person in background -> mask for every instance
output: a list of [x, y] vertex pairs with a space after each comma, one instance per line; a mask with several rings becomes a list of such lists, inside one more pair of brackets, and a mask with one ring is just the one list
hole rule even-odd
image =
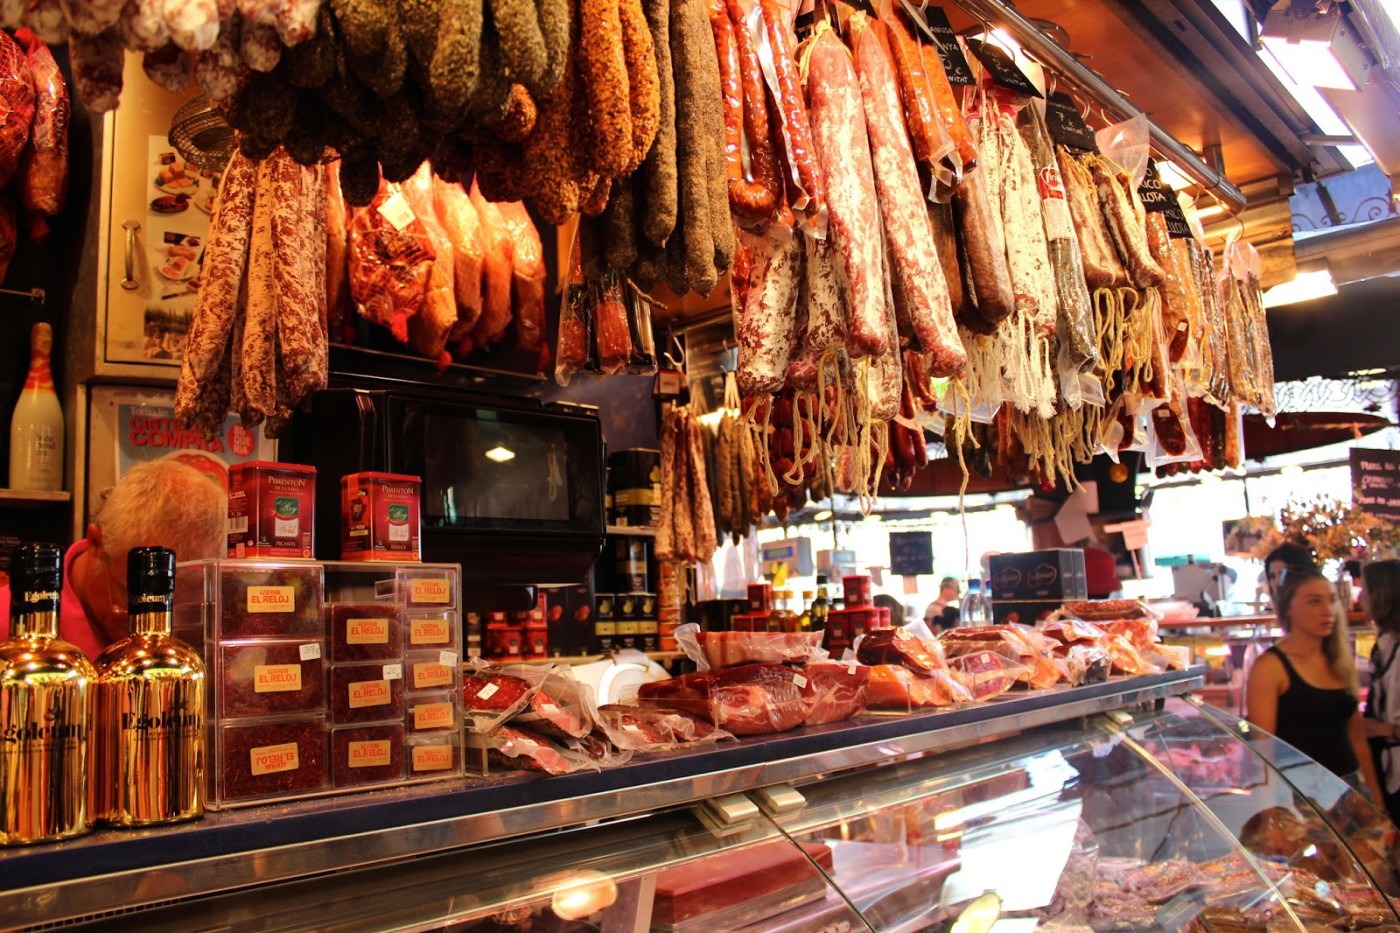
[[956, 578], [950, 576], [941, 579], [938, 597], [924, 611], [924, 621], [928, 628], [934, 631], [951, 628], [957, 625], [960, 615], [956, 603], [960, 594], [960, 584]]
[[1279, 592], [1280, 582], [1285, 572], [1291, 569], [1317, 570], [1311, 550], [1304, 546], [1291, 542], [1286, 542], [1274, 548], [1264, 560], [1264, 582], [1276, 611], [1280, 608]]
[[[160, 545], [174, 550], [179, 561], [222, 557], [227, 549], [227, 511], [226, 472], [222, 487], [212, 467], [189, 465], [186, 451], [135, 465], [111, 490], [83, 536], [65, 553], [59, 636], [93, 659], [110, 643], [128, 635], [126, 576], [128, 552], [134, 547]], [[10, 593], [8, 585], [0, 589], [0, 635], [8, 638]]]
[[1278, 590], [1279, 620], [1287, 634], [1260, 656], [1249, 672], [1246, 694], [1248, 720], [1260, 729], [1282, 739], [1358, 788], [1369, 792], [1377, 803], [1383, 801], [1358, 702], [1359, 686], [1348, 639], [1333, 583], [1315, 569], [1290, 568], [1283, 574]]
[[1374, 757], [1379, 783], [1384, 793], [1383, 802], [1392, 822], [1400, 826], [1400, 664], [1396, 661], [1400, 652], [1400, 559], [1370, 562], [1361, 569], [1363, 588], [1361, 600], [1366, 615], [1378, 628], [1379, 634], [1370, 659], [1371, 676], [1364, 723]]
[[881, 593], [874, 596], [871, 602], [876, 606], [887, 608], [890, 612], [891, 626], [900, 628], [905, 622], [905, 615], [904, 608], [897, 598], [889, 594]]

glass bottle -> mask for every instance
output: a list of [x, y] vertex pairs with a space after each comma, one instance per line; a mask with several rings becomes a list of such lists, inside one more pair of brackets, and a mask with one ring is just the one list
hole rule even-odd
[[52, 544], [33, 544], [15, 549], [11, 566], [10, 636], [0, 647], [0, 781], [0, 844], [11, 845], [51, 841], [80, 834], [88, 828], [88, 738], [92, 715], [94, 667], [78, 648], [58, 638], [63, 552]]
[[773, 605], [770, 612], [766, 628], [770, 632], [782, 632], [787, 630], [786, 623], [789, 612], [788, 605], [790, 598], [790, 592], [786, 590], [774, 590], [772, 596]]
[[35, 491], [57, 491], [62, 489], [64, 458], [64, 433], [62, 409], [54, 387], [50, 363], [52, 332], [50, 325], [41, 322], [34, 325], [31, 336], [31, 361], [23, 389], [14, 407], [10, 427], [10, 452], [9, 485], [11, 489]]
[[812, 603], [810, 610], [810, 625], [812, 630], [822, 630], [826, 629], [830, 607], [830, 601], [827, 594], [828, 579], [823, 575], [818, 574], [816, 596]]
[[978, 626], [988, 624], [989, 620], [989, 606], [982, 592], [981, 580], [974, 579], [969, 581], [967, 594], [962, 603], [958, 622], [959, 626]]
[[128, 558], [130, 636], [111, 645], [97, 658], [97, 727], [92, 799], [93, 818], [114, 826], [142, 826], [199, 818], [204, 809], [206, 667], [199, 653], [171, 635], [174, 585], [175, 554], [165, 547], [132, 548]]
[[814, 598], [814, 592], [804, 590], [802, 593], [802, 611], [798, 619], [798, 625], [797, 630], [801, 632], [807, 632], [812, 630], [812, 620], [811, 609]]

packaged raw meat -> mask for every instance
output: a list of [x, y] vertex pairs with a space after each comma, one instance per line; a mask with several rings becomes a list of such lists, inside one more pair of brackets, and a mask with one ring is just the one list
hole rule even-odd
[[972, 694], [975, 700], [980, 701], [991, 699], [1010, 690], [1021, 676], [1025, 668], [1009, 660], [1003, 655], [991, 650], [981, 650], [949, 659], [949, 663], [955, 675]]
[[494, 729], [527, 705], [534, 694], [536, 687], [522, 678], [502, 673], [481, 663], [474, 671], [467, 672], [463, 679], [464, 714], [470, 731], [486, 732]]
[[599, 770], [599, 764], [586, 754], [564, 748], [541, 736], [508, 726], [502, 726], [492, 732], [487, 740], [488, 760], [505, 768], [539, 772], [552, 775], [566, 774], [582, 770]]
[[1150, 651], [1158, 640], [1158, 621], [1148, 616], [1143, 618], [1119, 619], [1100, 623], [1101, 627], [1109, 634], [1122, 636], [1140, 652]]
[[468, 338], [482, 312], [483, 292], [483, 269], [485, 254], [479, 216], [466, 191], [459, 185], [433, 177], [433, 197], [438, 220], [446, 231], [453, 248], [454, 286], [457, 304], [457, 322], [449, 336], [449, 342], [463, 355], [460, 345], [462, 340]]
[[680, 647], [701, 671], [754, 663], [799, 663], [827, 657], [827, 652], [821, 648], [821, 632], [782, 633], [776, 632], [703, 632], [693, 622], [677, 627], [675, 636]]
[[471, 204], [476, 208], [481, 230], [484, 255], [482, 312], [471, 334], [472, 345], [478, 348], [496, 342], [503, 335], [511, 320], [511, 281], [513, 266], [513, 245], [498, 206], [485, 200], [474, 182], [470, 195]]
[[552, 665], [544, 668], [511, 665], [510, 673], [538, 686], [526, 707], [514, 718], [513, 723], [550, 737], [563, 740], [583, 738], [593, 730], [594, 720], [591, 710], [596, 704], [590, 687], [577, 681], [568, 665]]
[[19, 185], [22, 204], [31, 221], [31, 236], [36, 243], [42, 242], [48, 232], [48, 220], [61, 214], [66, 197], [68, 178], [68, 133], [70, 114], [70, 101], [66, 83], [49, 48], [23, 26], [15, 34], [15, 39], [25, 47], [35, 93], [35, 113], [27, 144], [23, 151]]
[[868, 632], [859, 638], [856, 645], [856, 658], [866, 664], [899, 664], [920, 675], [927, 675], [939, 670], [947, 670], [946, 659], [938, 642], [924, 640], [899, 628], [889, 628]]
[[793, 679], [801, 690], [808, 709], [804, 725], [815, 725], [845, 721], [865, 711], [868, 696], [869, 668], [860, 664], [824, 661], [804, 665]]
[[1013, 624], [960, 628], [945, 632], [940, 638], [946, 655], [950, 658], [980, 651], [993, 651], [1001, 654], [1016, 665], [1020, 672], [1019, 679], [1032, 689], [1044, 689], [1053, 685], [1061, 679], [1061, 673], [1051, 660], [1055, 643], [1029, 626]]
[[512, 273], [511, 282], [512, 302], [516, 328], [516, 344], [520, 349], [530, 351], [541, 349], [544, 343], [545, 315], [545, 287], [546, 275], [540, 235], [523, 203], [516, 201], [498, 205], [499, 212], [508, 232], [512, 246]]
[[641, 686], [638, 697], [642, 704], [659, 701], [661, 705], [674, 706], [701, 716], [716, 726], [737, 735], [771, 734], [789, 730], [803, 724], [809, 711], [802, 687], [795, 681], [799, 671], [782, 665], [752, 664], [718, 671], [688, 674], [672, 680], [648, 683]]
[[947, 706], [975, 701], [972, 692], [947, 670], [939, 670], [926, 677], [918, 676], [902, 665], [880, 664], [869, 667], [867, 691], [867, 709], [910, 712], [916, 709]]
[[597, 709], [597, 724], [616, 747], [641, 752], [668, 750], [677, 746], [713, 743], [733, 736], [727, 732], [716, 728], [706, 720], [681, 710], [661, 706], [608, 704]]
[[350, 223], [349, 244], [349, 277], [351, 292], [359, 314], [371, 322], [387, 327], [400, 342], [408, 343], [408, 321], [420, 312], [427, 294], [435, 255], [427, 230], [408, 205], [397, 185], [381, 184], [380, 190], [367, 208], [356, 212]]

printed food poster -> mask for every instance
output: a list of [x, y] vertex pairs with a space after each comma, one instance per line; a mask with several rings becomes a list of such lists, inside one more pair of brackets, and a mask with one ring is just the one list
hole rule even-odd
[[206, 242], [220, 175], [187, 164], [165, 137], [150, 136], [148, 147], [148, 201], [145, 243], [152, 285], [144, 312], [144, 358], [158, 360], [180, 360], [193, 314]]

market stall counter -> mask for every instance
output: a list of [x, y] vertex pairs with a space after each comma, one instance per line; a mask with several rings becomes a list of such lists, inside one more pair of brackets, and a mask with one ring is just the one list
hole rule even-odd
[[[1337, 921], [1393, 916], [1378, 886], [1392, 884], [1366, 815], [1334, 781], [1279, 742], [1243, 742], [1236, 726], [1195, 704], [1167, 698], [1200, 685], [1199, 668], [1026, 694], [966, 708], [903, 716], [866, 716], [850, 723], [636, 759], [622, 768], [542, 779], [515, 774], [468, 779], [459, 787], [408, 787], [211, 814], [198, 824], [133, 834], [101, 833], [73, 843], [0, 854], [8, 890], [0, 894], [4, 927], [21, 930], [59, 922], [141, 930], [236, 927], [252, 923], [263, 929], [459, 929], [500, 930], [697, 929], [944, 929], [991, 890], [1001, 916], [1104, 929], [1177, 929], [1197, 915], [1294, 928], [1324, 914]], [[1324, 802], [1326, 813], [1296, 797], [1299, 789]], [[1313, 878], [1329, 880], [1331, 893], [1319, 897]], [[1312, 841], [1284, 852], [1286, 839]]]

